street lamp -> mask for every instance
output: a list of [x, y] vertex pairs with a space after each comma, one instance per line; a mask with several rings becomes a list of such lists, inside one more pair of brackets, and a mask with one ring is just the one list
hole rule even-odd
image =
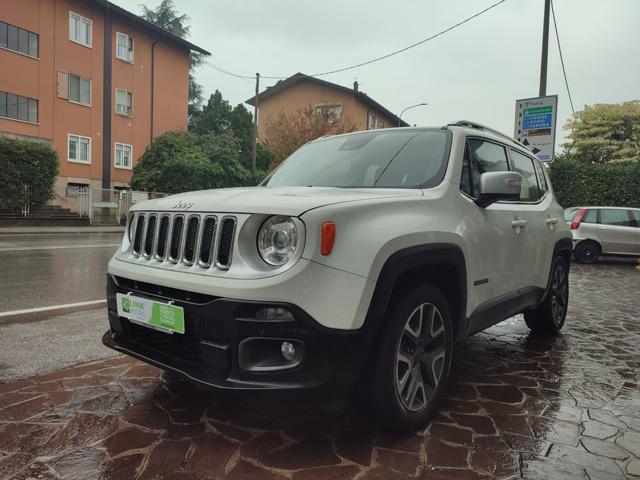
[[420, 103], [410, 106], [409, 106], [402, 110], [400, 114], [398, 116], [398, 127], [402, 126], [401, 125], [401, 118], [405, 111], [406, 111], [413, 108], [421, 106], [426, 106], [429, 104], [426, 102], [422, 102], [424, 103]]

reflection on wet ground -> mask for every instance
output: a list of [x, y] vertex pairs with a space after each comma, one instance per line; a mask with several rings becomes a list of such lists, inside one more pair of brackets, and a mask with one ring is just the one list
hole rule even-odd
[[0, 384], [0, 478], [149, 479], [352, 479], [467, 479], [500, 478], [607, 479], [640, 476], [640, 276], [632, 264], [599, 264], [573, 267], [570, 315], [562, 335], [552, 339], [531, 337], [523, 321], [516, 317], [473, 337], [458, 347], [452, 382], [438, 415], [425, 431], [405, 436], [377, 432], [358, 409], [329, 413], [324, 408], [294, 403], [252, 402], [233, 400], [197, 389], [184, 381], [167, 378], [156, 369], [125, 357], [116, 357], [9, 384]]

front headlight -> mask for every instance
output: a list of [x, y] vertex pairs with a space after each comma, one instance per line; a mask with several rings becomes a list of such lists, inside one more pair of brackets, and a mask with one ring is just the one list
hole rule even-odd
[[299, 244], [298, 230], [294, 222], [290, 217], [284, 216], [271, 216], [262, 225], [258, 233], [257, 244], [260, 255], [264, 261], [270, 265], [276, 266], [280, 266], [285, 264], [291, 260], [297, 251]]

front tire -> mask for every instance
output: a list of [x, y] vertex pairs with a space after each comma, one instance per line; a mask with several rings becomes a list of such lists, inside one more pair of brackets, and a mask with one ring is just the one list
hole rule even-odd
[[446, 386], [451, 367], [453, 347], [453, 326], [450, 312], [446, 299], [439, 289], [431, 285], [421, 285], [394, 301], [386, 318], [387, 326], [383, 334], [371, 382], [373, 398], [373, 407], [376, 420], [385, 428], [396, 431], [414, 431], [424, 427], [435, 411]]
[[569, 276], [568, 263], [561, 257], [556, 257], [553, 263], [551, 272], [550, 287], [545, 299], [536, 309], [524, 313], [524, 318], [527, 325], [533, 332], [545, 334], [557, 334], [562, 328], [565, 322], [568, 307], [569, 289], [569, 285], [568, 280]]

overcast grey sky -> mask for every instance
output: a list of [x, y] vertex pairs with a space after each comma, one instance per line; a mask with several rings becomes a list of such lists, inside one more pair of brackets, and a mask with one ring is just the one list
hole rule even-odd
[[[178, 10], [190, 17], [191, 41], [211, 52], [210, 62], [236, 73], [288, 76], [299, 71], [310, 74], [351, 65], [396, 50], [433, 34], [492, 4], [497, 0], [397, 0], [392, 2], [375, 0], [174, 0]], [[515, 99], [538, 96], [543, 0], [508, 0], [485, 14], [434, 40], [386, 60], [345, 72], [321, 77], [349, 87], [357, 77], [361, 90], [397, 114], [408, 105], [426, 101], [430, 105], [407, 111], [403, 118], [414, 125], [440, 125], [459, 119], [474, 120], [513, 134]], [[585, 104], [618, 102], [640, 98], [640, 0], [556, 0], [554, 3], [566, 67], [575, 108], [579, 111]], [[195, 73], [207, 96], [217, 89], [235, 105], [253, 96], [254, 84], [224, 74], [204, 65]], [[551, 24], [547, 94], [559, 94], [559, 136], [570, 112], [554, 32]], [[155, 7], [161, 0], [111, 0], [138, 15], [141, 3]], [[276, 81], [264, 80], [262, 90]]]

